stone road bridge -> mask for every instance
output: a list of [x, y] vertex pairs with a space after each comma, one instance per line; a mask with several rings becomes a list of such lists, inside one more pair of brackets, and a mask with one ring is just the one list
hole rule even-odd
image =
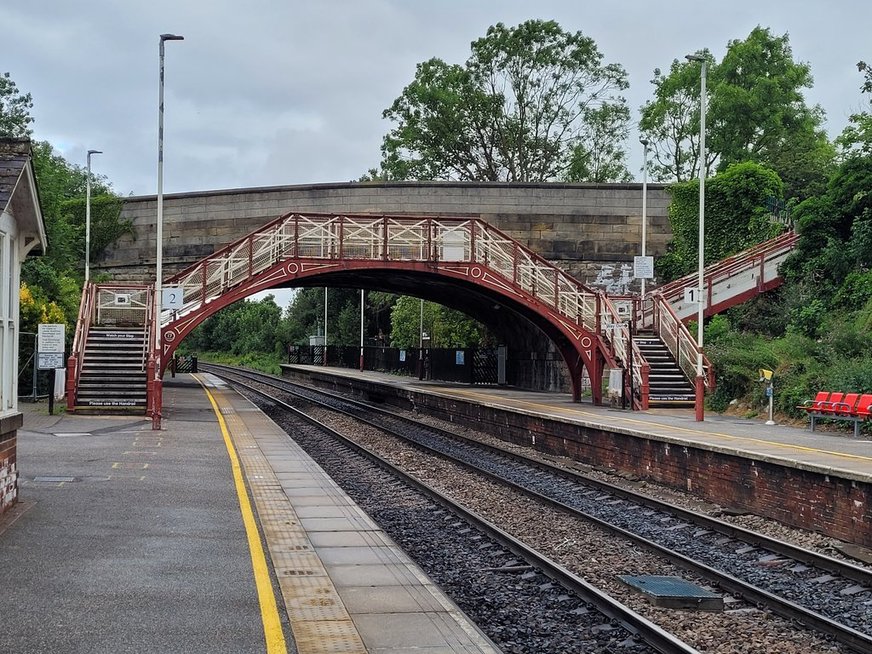
[[[637, 291], [631, 276], [632, 257], [641, 251], [641, 184], [511, 184], [501, 183], [405, 182], [401, 183], [341, 183], [208, 191], [164, 195], [164, 272], [170, 276], [287, 212], [408, 215], [442, 217], [471, 217], [485, 221], [585, 284], [616, 295]], [[95, 270], [110, 273], [114, 279], [129, 281], [153, 281], [156, 251], [155, 234], [156, 196], [125, 197], [122, 218], [132, 220], [135, 233], [122, 237], [94, 263]], [[648, 252], [656, 256], [664, 253], [671, 236], [667, 216], [669, 197], [664, 185], [648, 184]]]

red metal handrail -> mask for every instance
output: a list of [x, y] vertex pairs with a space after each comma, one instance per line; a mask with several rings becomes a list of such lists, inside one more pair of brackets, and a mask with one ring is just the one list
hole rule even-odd
[[[765, 261], [774, 255], [778, 255], [790, 250], [799, 238], [797, 232], [789, 231], [774, 238], [707, 266], [704, 270], [704, 289], [706, 297], [710, 297], [713, 286], [717, 283], [758, 266], [762, 267]], [[656, 291], [670, 302], [682, 299], [684, 288], [691, 286], [695, 287], [698, 283], [698, 273], [691, 273], [661, 286]]]
[[78, 382], [81, 374], [84, 347], [87, 339], [94, 310], [95, 288], [94, 284], [86, 281], [83, 286], [79, 310], [76, 323], [76, 328], [70, 354], [67, 363], [67, 379], [66, 383], [67, 409], [72, 411], [75, 406]]
[[[656, 290], [651, 296], [653, 303], [653, 322], [654, 332], [665, 344], [686, 376], [691, 380], [696, 378], [697, 370], [697, 356], [700, 351], [696, 341], [693, 337], [685, 324], [680, 320], [669, 302]], [[715, 385], [713, 370], [711, 363], [703, 352], [703, 360], [704, 382], [709, 391], [713, 390]]]

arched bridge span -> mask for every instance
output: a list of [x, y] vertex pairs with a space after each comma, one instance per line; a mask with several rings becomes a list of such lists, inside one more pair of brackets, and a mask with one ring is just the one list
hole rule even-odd
[[[580, 399], [582, 370], [586, 369], [591, 380], [600, 380], [604, 364], [623, 361], [627, 328], [606, 296], [587, 287], [487, 223], [477, 219], [296, 213], [288, 213], [165, 281], [166, 287], [176, 287], [183, 298], [183, 307], [175, 312], [163, 312], [161, 323], [161, 347], [156, 364], [159, 375], [182, 339], [202, 321], [222, 308], [253, 293], [277, 286], [306, 285], [371, 285], [425, 297], [427, 280], [468, 289], [529, 319], [553, 340], [571, 372], [574, 399]], [[594, 402], [601, 402], [600, 383], [593, 383]]]

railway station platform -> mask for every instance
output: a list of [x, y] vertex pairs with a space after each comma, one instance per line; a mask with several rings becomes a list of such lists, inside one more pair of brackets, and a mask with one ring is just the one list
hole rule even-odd
[[508, 387], [478, 386], [421, 380], [384, 373], [318, 366], [289, 364], [282, 369], [304, 371], [308, 375], [327, 375], [359, 380], [511, 411], [520, 415], [530, 415], [583, 425], [602, 426], [629, 433], [636, 433], [683, 445], [699, 445], [748, 457], [855, 476], [859, 479], [872, 481], [872, 439], [855, 439], [848, 431], [811, 431], [806, 428], [783, 424], [765, 425], [765, 417], [748, 419], [708, 412], [703, 422], [696, 422], [694, 409], [654, 408], [644, 412], [594, 405], [590, 402], [573, 403], [569, 394], [526, 391]]
[[381, 652], [466, 653], [499, 651], [352, 500], [274, 423], [248, 401], [209, 374], [165, 380], [163, 429], [152, 432], [150, 419], [138, 416], [47, 415], [45, 404], [20, 406], [25, 422], [18, 435], [20, 503], [0, 519], [0, 652], [235, 652]]
[[570, 395], [518, 390], [513, 388], [436, 382], [377, 372], [312, 365], [283, 364], [283, 376], [327, 389], [354, 390], [360, 397], [424, 411], [470, 428], [480, 428], [515, 444], [531, 446], [550, 454], [570, 457], [590, 465], [693, 492], [704, 499], [742, 511], [752, 512], [870, 548], [872, 543], [872, 505], [872, 438], [854, 438], [850, 431], [814, 431], [795, 425], [765, 425], [765, 417], [750, 419], [708, 412], [703, 422], [696, 422], [693, 409], [656, 408], [643, 412], [572, 402]]

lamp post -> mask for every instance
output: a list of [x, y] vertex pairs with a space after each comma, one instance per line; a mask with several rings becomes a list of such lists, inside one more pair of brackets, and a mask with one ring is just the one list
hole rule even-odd
[[328, 287], [324, 286], [324, 323], [323, 344], [324, 348], [323, 361], [323, 365], [326, 366], [327, 364], [327, 329], [328, 307], [327, 300], [328, 302]]
[[702, 55], [695, 55], [686, 55], [687, 60], [701, 63], [700, 122], [699, 189], [698, 284], [698, 297], [697, 374], [695, 382], [695, 395], [696, 421], [704, 421], [704, 385], [703, 350], [704, 292], [704, 224], [706, 160], [705, 141], [706, 95], [706, 60]]
[[160, 429], [161, 407], [161, 383], [160, 379], [162, 364], [161, 320], [162, 308], [162, 250], [163, 228], [163, 157], [164, 123], [164, 72], [165, 42], [185, 40], [183, 36], [172, 34], [161, 34], [159, 42], [159, 111], [158, 144], [157, 191], [156, 243], [156, 274], [154, 303], [155, 307], [154, 321], [155, 337], [155, 374], [153, 392], [155, 399], [153, 406], [153, 429]]
[[[647, 175], [648, 171], [647, 158], [649, 141], [641, 138], [640, 142], [643, 146], [643, 173], [642, 196], [642, 235], [641, 256], [646, 258], [647, 226]], [[646, 277], [642, 277], [641, 282], [641, 297], [643, 301], [646, 293]]]
[[101, 151], [93, 150], [88, 150], [86, 158], [87, 177], [86, 180], [86, 213], [85, 256], [85, 262], [84, 279], [86, 283], [89, 281], [90, 273], [90, 207], [91, 185], [91, 157], [95, 154], [101, 154]]
[[364, 311], [365, 307], [364, 300], [364, 289], [360, 289], [360, 354], [359, 361], [360, 371], [364, 371]]

